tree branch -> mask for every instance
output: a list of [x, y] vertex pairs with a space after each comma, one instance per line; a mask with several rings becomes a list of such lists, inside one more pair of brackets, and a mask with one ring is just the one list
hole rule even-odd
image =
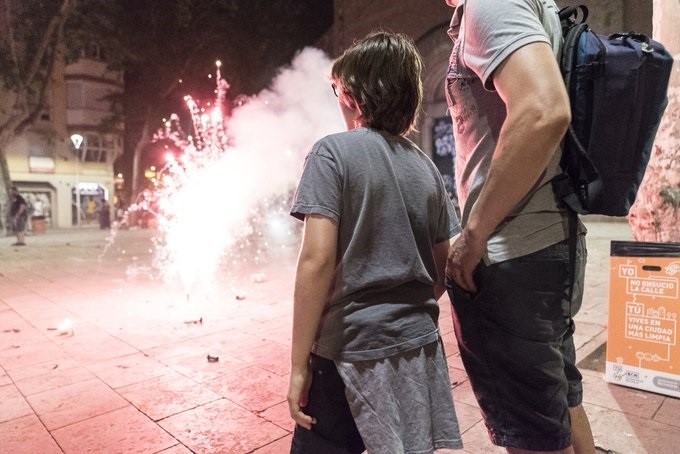
[[16, 50], [16, 44], [14, 36], [13, 26], [11, 18], [11, 7], [10, 0], [4, 0], [5, 11], [6, 17], [6, 24], [5, 24], [10, 53], [13, 64], [13, 72], [15, 77], [15, 81], [19, 86], [21, 83], [19, 62]]
[[71, 0], [63, 0], [62, 4], [57, 15], [52, 18], [43, 36], [43, 38], [37, 51], [35, 54], [28, 71], [26, 79], [23, 83], [24, 86], [29, 86], [39, 71], [41, 63], [48, 49], [53, 34], [60, 29], [63, 31], [63, 25], [66, 19], [68, 10], [71, 5]]
[[[63, 45], [64, 35], [64, 31], [67, 15], [65, 14], [60, 14], [61, 19], [56, 26], [55, 40], [45, 73], [45, 80], [41, 85], [39, 94], [31, 112], [27, 114], [25, 118], [16, 126], [15, 134], [19, 134], [24, 131], [27, 127], [34, 123], [40, 114], [44, 106], [50, 78], [57, 59], [59, 58], [62, 53], [61, 49]], [[64, 0], [65, 3], [71, 0]]]

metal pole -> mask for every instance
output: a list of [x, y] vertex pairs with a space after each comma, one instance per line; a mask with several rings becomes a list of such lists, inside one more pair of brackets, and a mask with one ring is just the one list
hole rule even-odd
[[80, 183], [79, 179], [80, 173], [80, 149], [78, 146], [77, 150], [76, 171], [76, 205], [77, 227], [80, 228], [81, 226], [81, 197], [79, 183]]
[[77, 227], [80, 228], [81, 226], [81, 204], [80, 189], [79, 185], [80, 181], [80, 170], [81, 150], [80, 148], [82, 144], [84, 139], [82, 135], [78, 134], [72, 134], [70, 138], [76, 150], [76, 205]]

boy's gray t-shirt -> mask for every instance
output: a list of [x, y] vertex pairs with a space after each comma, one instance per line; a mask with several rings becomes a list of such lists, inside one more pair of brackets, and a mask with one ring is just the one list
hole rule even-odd
[[[487, 176], [506, 113], [505, 105], [493, 86], [492, 77], [494, 72], [513, 52], [530, 43], [543, 42], [551, 46], [556, 58], [560, 55], [562, 42], [561, 25], [557, 14], [558, 10], [553, 0], [460, 0], [452, 19], [449, 34], [454, 42], [447, 77], [447, 97], [453, 122], [457, 153], [455, 165], [458, 196], [462, 207], [462, 224], [466, 223], [472, 207], [478, 197]], [[567, 235], [567, 216], [554, 195], [550, 180], [561, 172], [559, 168], [561, 151], [557, 150], [540, 180], [523, 200], [498, 227], [488, 242], [486, 263], [495, 263], [535, 252], [565, 239]]]
[[316, 143], [306, 159], [291, 211], [292, 215], [300, 219], [309, 214], [320, 214], [338, 224], [337, 266], [313, 352], [328, 359], [350, 361], [377, 359], [425, 345], [438, 339], [438, 306], [432, 290], [438, 277], [433, 255], [434, 244], [448, 240], [458, 232], [460, 227], [440, 174], [431, 160], [409, 140], [365, 128], [327, 136]]

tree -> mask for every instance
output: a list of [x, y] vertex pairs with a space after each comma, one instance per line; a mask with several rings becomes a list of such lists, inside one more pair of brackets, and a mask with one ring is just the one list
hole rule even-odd
[[212, 99], [215, 82], [205, 77], [213, 72], [216, 59], [223, 61], [222, 73], [231, 85], [230, 94], [251, 94], [263, 88], [274, 75], [278, 67], [290, 61], [295, 51], [317, 39], [332, 23], [332, 0], [306, 0], [149, 0], [141, 2], [137, 0], [88, 0], [86, 9], [93, 11], [81, 25], [80, 30], [98, 30], [102, 47], [112, 63], [121, 67], [125, 74], [125, 90], [121, 101], [125, 119], [125, 154], [116, 166], [128, 176], [132, 197], [138, 193], [144, 155], [157, 128], [161, 126], [161, 119], [176, 111], [185, 112], [183, 97], [188, 94], [205, 99]]
[[[7, 206], [11, 183], [6, 154], [6, 148], [14, 138], [36, 122], [45, 107], [50, 78], [55, 61], [59, 58], [65, 42], [65, 25], [73, 6], [74, 0], [36, 0], [31, 2], [19, 0], [0, 0], [0, 90], [5, 101], [0, 107], [0, 207]], [[0, 216], [0, 224], [4, 216]]]
[[[332, 0], [0, 0], [0, 89], [6, 102], [0, 105], [0, 207], [6, 206], [10, 179], [5, 150], [10, 142], [34, 123], [46, 106], [50, 77], [56, 59], [76, 60], [86, 44], [96, 42], [112, 68], [125, 71], [125, 91], [117, 103], [122, 106], [125, 123], [125, 152], [119, 167], [131, 167], [133, 162], [139, 163], [142, 153], [164, 116], [183, 107], [182, 97], [190, 92], [200, 98], [208, 98], [215, 84], [204, 76], [214, 71], [215, 59], [224, 61], [223, 74], [230, 82], [233, 94], [252, 94], [265, 86], [279, 66], [288, 62], [296, 50], [318, 38], [332, 24]], [[132, 178], [135, 189], [139, 178]]]

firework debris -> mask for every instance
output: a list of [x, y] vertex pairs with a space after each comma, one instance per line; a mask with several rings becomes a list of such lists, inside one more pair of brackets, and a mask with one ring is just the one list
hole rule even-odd
[[207, 355], [207, 361], [210, 363], [214, 363], [219, 361], [219, 357], [217, 356], [215, 356]]
[[188, 320], [184, 322], [185, 324], [190, 325], [192, 324], [201, 325], [203, 324], [203, 320], [202, 317], [196, 320]]
[[241, 291], [240, 291], [236, 293], [235, 298], [235, 299], [240, 301], [241, 300], [245, 300], [246, 298], [246, 293]]
[[68, 318], [66, 318], [58, 327], [57, 329], [59, 333], [59, 335], [66, 336], [72, 336], [75, 334], [73, 321]]
[[13, 328], [9, 329], [6, 329], [2, 331], [5, 333], [18, 333], [22, 330], [14, 328]]

